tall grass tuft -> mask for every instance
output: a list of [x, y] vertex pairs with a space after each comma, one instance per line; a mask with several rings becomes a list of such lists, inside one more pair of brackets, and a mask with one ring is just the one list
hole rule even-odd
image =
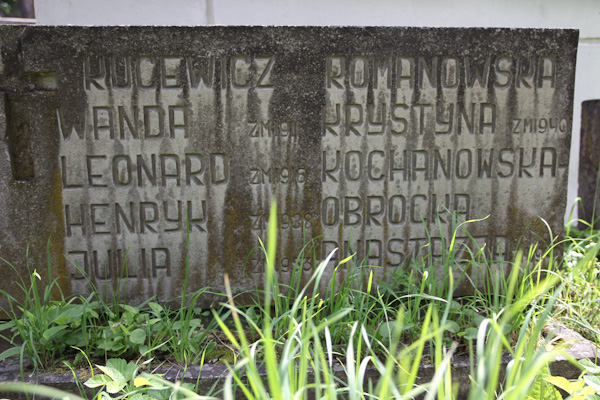
[[[230, 367], [224, 390], [225, 398], [267, 399], [346, 398], [352, 399], [379, 398], [411, 399], [421, 395], [428, 399], [455, 399], [459, 389], [452, 376], [451, 361], [458, 344], [447, 338], [456, 337], [456, 323], [451, 319], [456, 312], [456, 302], [453, 298], [454, 283], [452, 271], [456, 261], [447, 257], [446, 290], [434, 292], [445, 297], [428, 294], [422, 282], [410, 282], [420, 292], [389, 297], [384, 285], [373, 285], [373, 273], [356, 271], [356, 277], [365, 278], [366, 288], [354, 286], [360, 279], [347, 286], [329, 285], [330, 292], [323, 298], [318, 289], [336, 250], [318, 265], [308, 282], [297, 293], [290, 307], [277, 303], [281, 297], [278, 291], [280, 287], [274, 266], [276, 205], [272, 204], [266, 255], [265, 289], [263, 293], [262, 323], [260, 327], [239, 307], [235, 305], [227, 279], [228, 305], [235, 325], [232, 330], [215, 312], [215, 317], [233, 345], [239, 348], [240, 359]], [[539, 346], [542, 330], [556, 301], [559, 291], [553, 291], [559, 280], [556, 274], [540, 274], [538, 280], [520, 268], [523, 254], [518, 253], [507, 279], [494, 283], [500, 293], [487, 308], [488, 315], [480, 317], [475, 328], [476, 335], [468, 339], [472, 362], [470, 399], [525, 399], [529, 393], [539, 392], [540, 377], [547, 369], [547, 363], [557, 355]], [[430, 382], [419, 381], [420, 365], [425, 358], [434, 363], [436, 372]], [[332, 341], [332, 330], [348, 329], [344, 347]], [[415, 324], [407, 310], [414, 310], [415, 304], [419, 309], [420, 320]], [[522, 319], [516, 340], [510, 335], [518, 318]], [[340, 261], [331, 274], [335, 278], [337, 269], [351, 260], [351, 256]], [[414, 330], [414, 341], [406, 343], [406, 329]], [[500, 361], [507, 355], [512, 358], [505, 372]], [[286, 320], [288, 326], [285, 332], [276, 326]], [[353, 302], [342, 302], [338, 297], [352, 296]], [[247, 328], [254, 332], [255, 342], [248, 339]], [[451, 251], [455, 242], [455, 232], [450, 241]], [[542, 269], [541, 261], [534, 265], [534, 269]], [[352, 263], [358, 268], [369, 270], [359, 263]], [[272, 332], [284, 333], [275, 338]], [[484, 301], [483, 297], [476, 297], [474, 301]]]

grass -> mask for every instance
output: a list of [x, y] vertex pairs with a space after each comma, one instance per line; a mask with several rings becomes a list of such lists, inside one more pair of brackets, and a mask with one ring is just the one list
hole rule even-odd
[[[424, 257], [387, 280], [377, 278], [376, 268], [352, 255], [332, 266], [335, 250], [324, 260], [311, 260], [316, 267], [308, 283], [299, 283], [305, 254], [312, 254], [310, 241], [295, 262], [289, 282], [280, 282], [275, 271], [276, 247], [276, 205], [272, 205], [267, 242], [259, 249], [265, 253], [265, 283], [252, 305], [237, 305], [226, 276], [223, 308], [212, 310], [212, 320], [193, 306], [205, 290], [187, 295], [187, 286], [176, 310], [151, 301], [137, 307], [127, 306], [115, 298], [108, 302], [94, 289], [89, 297], [53, 300], [50, 294], [58, 281], [52, 279], [39, 296], [35, 271], [21, 286], [26, 298], [21, 304], [8, 294], [10, 321], [1, 326], [15, 345], [0, 356], [32, 360], [33, 368], [46, 369], [63, 362], [63, 355], [79, 357], [96, 377], [85, 383], [95, 387], [102, 399], [199, 398], [192, 387], [174, 384], [142, 372], [145, 364], [168, 357], [181, 364], [203, 363], [211, 353], [224, 348], [231, 354], [223, 389], [209, 394], [223, 398], [273, 399], [340, 398], [410, 399], [420, 395], [427, 399], [453, 399], [458, 389], [453, 382], [451, 362], [454, 355], [463, 354], [471, 358], [470, 399], [502, 399], [553, 398], [558, 394], [548, 380], [548, 363], [557, 354], [539, 345], [547, 322], [556, 318], [573, 324], [598, 340], [597, 324], [585, 322], [599, 298], [595, 284], [598, 274], [597, 255], [600, 245], [594, 234], [568, 238], [565, 271], [553, 261], [552, 247], [545, 252], [550, 263], [534, 262], [533, 251], [518, 254], [506, 274], [495, 273], [497, 261], [487, 259], [484, 248], [458, 248], [456, 237], [478, 221], [461, 222], [454, 218], [453, 236], [445, 241], [449, 245], [441, 258]], [[453, 271], [465, 268], [465, 263], [487, 271], [484, 292], [476, 290], [472, 296], [454, 299], [456, 284], [470, 278], [461, 274], [455, 283]], [[435, 366], [435, 373], [430, 382], [419, 381], [419, 365], [425, 361]], [[499, 364], [504, 353], [512, 358], [504, 374]], [[465, 249], [470, 258], [456, 256]], [[113, 361], [122, 356], [134, 362]], [[16, 388], [0, 386], [0, 391]], [[94, 362], [100, 370], [91, 367]]]
[[580, 231], [573, 229], [568, 230], [568, 242], [565, 254], [565, 263], [562, 278], [566, 284], [556, 309], [556, 317], [568, 326], [577, 331], [589, 340], [600, 343], [600, 315], [597, 311], [600, 306], [600, 262], [598, 258], [598, 253], [600, 249], [600, 232], [589, 227], [586, 231]]

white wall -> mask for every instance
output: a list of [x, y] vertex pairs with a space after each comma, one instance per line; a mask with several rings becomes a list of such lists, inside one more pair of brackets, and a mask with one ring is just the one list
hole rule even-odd
[[36, 18], [39, 24], [110, 25], [277, 25], [366, 25], [488, 27], [578, 28], [580, 32], [580, 43], [577, 64], [572, 144], [568, 194], [568, 205], [573, 204], [577, 194], [580, 125], [582, 100], [600, 99], [600, 74], [596, 71], [600, 62], [600, 0], [364, 0], [35, 0]]
[[51, 25], [207, 25], [206, 0], [34, 0], [36, 19], [38, 24]]

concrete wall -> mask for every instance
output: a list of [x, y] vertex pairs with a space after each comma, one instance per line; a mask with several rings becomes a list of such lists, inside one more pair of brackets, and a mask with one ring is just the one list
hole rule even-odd
[[51, 25], [207, 25], [207, 15], [206, 0], [35, 0], [35, 11], [38, 24]]
[[451, 2], [438, 0], [225, 0], [35, 0], [36, 16], [38, 24], [111, 25], [359, 25], [420, 26], [574, 28], [580, 29], [580, 41], [577, 65], [570, 172], [569, 179], [568, 204], [573, 204], [577, 194], [581, 101], [600, 98], [600, 76], [597, 72], [597, 67], [600, 63], [600, 0], [456, 0]]

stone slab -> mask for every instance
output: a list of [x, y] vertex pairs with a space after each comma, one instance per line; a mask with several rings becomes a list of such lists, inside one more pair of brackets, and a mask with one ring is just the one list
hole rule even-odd
[[44, 273], [49, 247], [52, 278], [60, 275], [64, 293], [89, 293], [87, 277], [104, 294], [120, 291], [126, 301], [137, 303], [156, 295], [161, 301], [181, 294], [189, 264], [189, 291], [209, 286], [221, 291], [225, 272], [237, 289], [252, 288], [262, 280], [264, 262], [261, 251], [249, 253], [266, 235], [269, 202], [274, 197], [279, 205], [277, 269], [283, 281], [288, 278], [291, 265], [310, 238], [319, 238], [305, 250], [304, 277], [308, 277], [316, 262], [338, 247], [337, 259], [353, 253], [366, 258], [382, 277], [399, 271], [410, 257], [424, 257], [435, 263], [452, 233], [451, 211], [463, 219], [490, 218], [468, 226], [475, 244], [466, 245], [467, 233], [458, 231], [456, 249], [467, 254], [483, 248], [488, 257], [511, 259], [517, 249], [539, 241], [548, 245], [551, 235], [562, 234], [566, 195], [575, 61], [578, 35], [576, 30], [412, 28], [371, 27], [31, 27], [1, 26], [0, 124], [3, 156], [0, 160], [0, 255], [13, 263], [18, 273], [5, 266], [0, 288], [16, 293], [15, 279], [25, 275], [25, 253], [29, 245], [29, 267]]
[[578, 227], [583, 230], [589, 228], [590, 224], [597, 230], [600, 226], [599, 214], [600, 210], [600, 197], [598, 179], [599, 176], [598, 171], [600, 167], [600, 100], [590, 100], [582, 103], [582, 118], [580, 142], [579, 177], [578, 195], [581, 199], [578, 216], [581, 221]]

